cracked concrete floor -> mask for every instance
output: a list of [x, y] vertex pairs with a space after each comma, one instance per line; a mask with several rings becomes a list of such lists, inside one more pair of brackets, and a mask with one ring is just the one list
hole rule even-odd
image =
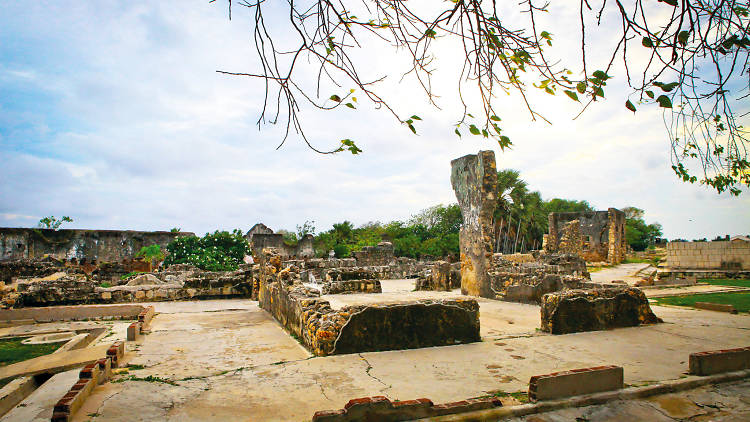
[[[252, 301], [240, 300], [193, 302], [155, 303], [158, 314], [152, 322], [152, 331], [136, 344], [128, 343], [127, 362], [144, 367], [117, 376], [117, 381], [98, 387], [75, 417], [75, 421], [139, 421], [265, 420], [274, 421], [307, 420], [318, 410], [341, 408], [350, 398], [377, 395], [403, 400], [426, 397], [437, 403], [460, 400], [500, 390], [510, 392], [525, 390], [530, 376], [554, 371], [607, 364], [625, 366], [625, 382], [634, 385], [661, 380], [680, 378], [686, 370], [689, 352], [746, 346], [750, 337], [750, 316], [666, 307], [653, 307], [655, 313], [666, 321], [658, 325], [554, 336], [539, 332], [539, 306], [480, 299], [482, 342], [463, 345], [321, 357], [313, 357], [282, 329], [279, 324]], [[403, 301], [413, 294], [403, 290], [399, 295], [390, 285], [382, 300], [393, 294]], [[438, 297], [456, 297], [456, 292], [431, 292]], [[355, 295], [340, 298], [351, 302]]]

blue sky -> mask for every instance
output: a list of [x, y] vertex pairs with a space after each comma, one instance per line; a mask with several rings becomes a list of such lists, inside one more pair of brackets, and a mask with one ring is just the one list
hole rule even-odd
[[[591, 107], [580, 119], [572, 120], [578, 110], [564, 97], [534, 96], [552, 125], [532, 122], [511, 97], [501, 104], [504, 126], [515, 146], [502, 154], [493, 142], [474, 137], [456, 138], [451, 125], [458, 116], [452, 97], [451, 73], [436, 75], [436, 86], [441, 90], [443, 111], [431, 109], [412, 81], [390, 76], [381, 91], [404, 113], [421, 115], [417, 137], [365, 101], [355, 110], [302, 114], [310, 140], [323, 149], [335, 146], [341, 138], [354, 138], [365, 153], [358, 155], [319, 156], [308, 149], [294, 137], [278, 150], [282, 128], [255, 125], [262, 102], [262, 86], [255, 81], [217, 74], [215, 70], [256, 71], [247, 13], [237, 6], [230, 23], [224, 6], [203, 1], [111, 2], [3, 2], [0, 28], [0, 226], [33, 226], [44, 215], [70, 215], [76, 221], [69, 227], [148, 230], [166, 230], [175, 227], [200, 233], [216, 229], [248, 228], [260, 221], [277, 230], [314, 220], [319, 231], [347, 218], [357, 224], [407, 218], [425, 207], [455, 201], [449, 181], [451, 159], [483, 149], [495, 149], [499, 168], [517, 168], [530, 186], [544, 196], [586, 200], [598, 208], [633, 206], [645, 209], [647, 222], [660, 221], [667, 237], [699, 238], [750, 232], [750, 200], [747, 192], [737, 198], [679, 182], [670, 170], [669, 151], [660, 110], [641, 106], [635, 116], [622, 106], [627, 90], [614, 84], [608, 100]], [[389, 49], [372, 47], [359, 56], [370, 73], [379, 74], [403, 62]], [[563, 54], [576, 49], [574, 34], [552, 32]], [[553, 13], [561, 28], [571, 27], [574, 9]], [[443, 63], [450, 67], [449, 53]]]

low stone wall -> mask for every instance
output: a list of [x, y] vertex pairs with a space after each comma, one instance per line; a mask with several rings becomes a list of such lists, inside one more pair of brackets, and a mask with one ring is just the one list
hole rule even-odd
[[750, 271], [750, 242], [739, 240], [732, 241], [696, 242], [671, 242], [667, 244], [666, 266], [672, 269], [720, 270], [727, 271]]
[[366, 272], [371, 275], [370, 278], [374, 278], [379, 280], [413, 278], [417, 278], [420, 272], [432, 265], [432, 262], [425, 262], [419, 261], [409, 258], [398, 257], [388, 265], [363, 265], [353, 258], [336, 259], [338, 258], [320, 259], [298, 260], [283, 261], [283, 267], [296, 266], [303, 274], [303, 279], [306, 283], [311, 276], [318, 282], [325, 280], [328, 273], [343, 270]]
[[4, 309], [0, 311], [0, 321], [25, 320], [33, 320], [37, 322], [67, 321], [74, 320], [82, 320], [108, 318], [135, 319], [145, 308], [140, 305], [118, 305], [96, 306], [57, 306], [38, 308]]
[[619, 327], [626, 327], [663, 322], [653, 314], [644, 293], [638, 288], [613, 288], [612, 289], [574, 290], [553, 293], [543, 296], [541, 306], [541, 330], [554, 334], [563, 334], [577, 332], [602, 330]]
[[381, 242], [375, 246], [366, 246], [361, 249], [363, 250], [352, 252], [359, 266], [382, 266], [389, 265], [395, 262], [394, 248], [391, 242]]
[[332, 281], [324, 283], [322, 289], [322, 294], [339, 294], [362, 293], [382, 293], [382, 288], [379, 280], [347, 280], [343, 281]]
[[[434, 263], [428, 274], [426, 270], [417, 280], [415, 289], [419, 290], [450, 291], [453, 287], [452, 282], [452, 271], [451, 264], [443, 261], [439, 261]], [[460, 287], [460, 280], [458, 287]]]
[[245, 297], [253, 298], [254, 287], [252, 271], [247, 265], [240, 270], [229, 272], [205, 272], [195, 269], [184, 271], [167, 271], [140, 275], [135, 278], [153, 279], [155, 284], [143, 284], [129, 285], [134, 279], [126, 280], [124, 285], [102, 287], [99, 281], [77, 275], [68, 275], [52, 280], [18, 282], [16, 297], [12, 306], [17, 307], [93, 304], [126, 303], [141, 302]]
[[282, 269], [280, 256], [270, 252], [263, 255], [260, 272], [259, 304], [317, 356], [336, 354], [426, 347], [479, 341], [479, 306], [475, 300], [426, 300], [403, 303], [349, 306], [334, 310], [328, 301], [320, 299], [318, 291], [304, 286], [300, 279], [299, 268], [292, 266]]

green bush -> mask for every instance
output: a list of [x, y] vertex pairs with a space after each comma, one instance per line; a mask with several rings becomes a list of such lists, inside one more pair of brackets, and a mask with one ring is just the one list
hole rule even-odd
[[348, 246], [343, 244], [336, 244], [333, 249], [336, 257], [339, 258], [344, 258], [349, 256], [350, 254], [350, 250]]
[[202, 269], [210, 271], [227, 271], [236, 270], [246, 254], [250, 255], [251, 251], [249, 244], [239, 229], [232, 232], [216, 231], [211, 234], [207, 233], [202, 239], [196, 236], [189, 236], [176, 238], [166, 247], [168, 254], [164, 262], [165, 266], [176, 264], [190, 264]]

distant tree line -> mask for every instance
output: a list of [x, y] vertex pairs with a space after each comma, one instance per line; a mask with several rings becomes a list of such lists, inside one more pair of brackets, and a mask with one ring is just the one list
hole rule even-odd
[[[348, 220], [334, 224], [330, 230], [315, 234], [314, 222], [307, 221], [295, 231], [279, 230], [288, 244], [293, 245], [306, 234], [313, 234], [315, 249], [318, 256], [327, 256], [330, 251], [334, 251], [336, 257], [347, 257], [366, 246], [373, 246], [384, 240], [392, 242], [396, 256], [417, 258], [430, 257], [449, 257], [457, 260], [459, 252], [458, 241], [462, 218], [458, 204], [439, 204], [421, 211], [406, 221], [369, 222], [357, 227]], [[493, 216], [493, 223], [495, 242], [494, 251], [504, 253], [525, 252], [541, 248], [543, 236], [548, 230], [548, 214], [552, 212], [571, 212], [594, 211], [593, 207], [585, 200], [554, 198], [544, 201], [539, 191], [530, 191], [527, 184], [516, 170], [506, 169], [498, 172], [497, 207]], [[661, 227], [658, 223], [646, 224], [643, 218], [644, 211], [634, 207], [626, 207], [627, 241], [634, 250], [643, 250], [662, 234]]]

